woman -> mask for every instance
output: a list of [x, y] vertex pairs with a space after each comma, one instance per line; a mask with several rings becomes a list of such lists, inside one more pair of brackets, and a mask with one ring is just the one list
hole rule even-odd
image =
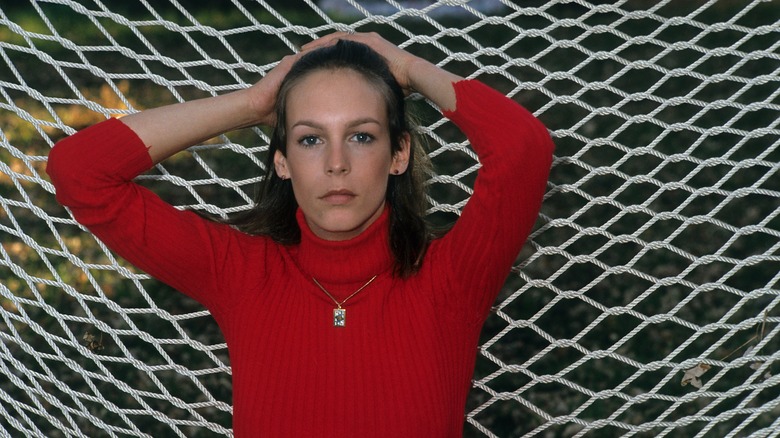
[[[309, 43], [300, 54], [288, 57], [253, 87], [217, 97], [149, 110], [88, 128], [58, 143], [51, 152], [48, 170], [61, 201], [77, 219], [121, 255], [150, 274], [200, 301], [210, 310], [224, 333], [230, 354], [233, 380], [234, 431], [236, 436], [368, 436], [445, 437], [461, 435], [480, 329], [500, 288], [537, 215], [551, 162], [552, 143], [546, 129], [519, 105], [478, 82], [460, 78], [398, 48], [374, 34], [337, 34]], [[180, 212], [131, 181], [135, 176], [182, 149], [228, 130], [258, 124], [273, 125], [271, 171], [254, 214], [238, 219], [234, 227], [202, 219], [191, 212]], [[473, 193], [458, 222], [444, 237], [430, 241], [415, 201], [414, 148], [403, 120], [403, 92], [415, 90], [431, 100], [466, 133], [483, 163]]]

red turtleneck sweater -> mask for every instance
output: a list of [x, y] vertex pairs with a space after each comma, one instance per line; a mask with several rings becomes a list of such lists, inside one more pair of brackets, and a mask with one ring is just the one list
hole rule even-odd
[[[452, 437], [462, 435], [465, 404], [473, 371], [481, 326], [537, 216], [550, 167], [553, 145], [545, 127], [515, 102], [474, 80], [456, 83], [457, 110], [445, 114], [466, 133], [482, 162], [473, 195], [450, 233], [432, 243], [419, 273], [404, 280], [392, 276], [393, 257], [388, 246], [388, 211], [359, 236], [346, 242], [323, 241], [310, 232], [299, 211], [298, 222], [303, 234], [299, 245], [279, 246], [266, 237], [247, 235], [174, 208], [150, 191], [131, 182], [133, 178], [153, 165], [140, 139], [119, 120], [109, 120], [82, 131], [58, 143], [51, 152], [47, 169], [56, 187], [58, 200], [72, 210], [73, 216], [119, 254], [148, 273], [201, 302], [214, 316], [226, 338], [232, 367], [234, 432], [237, 437]], [[376, 274], [376, 280], [346, 303], [347, 321], [345, 328], [333, 327], [333, 302], [310, 280], [313, 276], [341, 301]]]

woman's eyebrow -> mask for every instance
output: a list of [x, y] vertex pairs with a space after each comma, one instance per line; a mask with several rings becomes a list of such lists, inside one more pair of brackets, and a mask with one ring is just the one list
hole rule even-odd
[[[296, 122], [290, 126], [290, 129], [300, 126], [304, 126], [309, 127], [320, 130], [325, 130], [325, 126], [323, 124], [310, 120], [305, 119]], [[366, 117], [362, 118], [356, 119], [347, 123], [347, 127], [353, 127], [365, 124], [372, 124], [383, 125], [379, 121], [371, 117]]]
[[375, 119], [370, 117], [367, 117], [363, 118], [357, 119], [349, 123], [348, 126], [351, 127], [357, 126], [365, 124], [376, 124], [381, 126], [383, 124], [382, 123]]

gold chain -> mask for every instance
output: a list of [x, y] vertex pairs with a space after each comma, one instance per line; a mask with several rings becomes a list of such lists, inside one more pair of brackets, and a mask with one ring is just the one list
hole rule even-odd
[[312, 277], [312, 279], [317, 286], [336, 304], [339, 309], [342, 309], [342, 307], [346, 302], [368, 286], [376, 279], [378, 275], [375, 275], [370, 279], [362, 286], [350, 295], [345, 299], [339, 303], [316, 279], [317, 278]]

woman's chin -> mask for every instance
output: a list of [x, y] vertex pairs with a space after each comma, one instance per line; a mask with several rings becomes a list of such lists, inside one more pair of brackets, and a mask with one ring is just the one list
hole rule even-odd
[[324, 240], [339, 241], [348, 240], [357, 236], [370, 226], [376, 220], [378, 216], [374, 215], [367, 217], [361, 217], [350, 212], [342, 211], [336, 211], [328, 213], [320, 220], [314, 221], [307, 219], [308, 224], [313, 233]]

